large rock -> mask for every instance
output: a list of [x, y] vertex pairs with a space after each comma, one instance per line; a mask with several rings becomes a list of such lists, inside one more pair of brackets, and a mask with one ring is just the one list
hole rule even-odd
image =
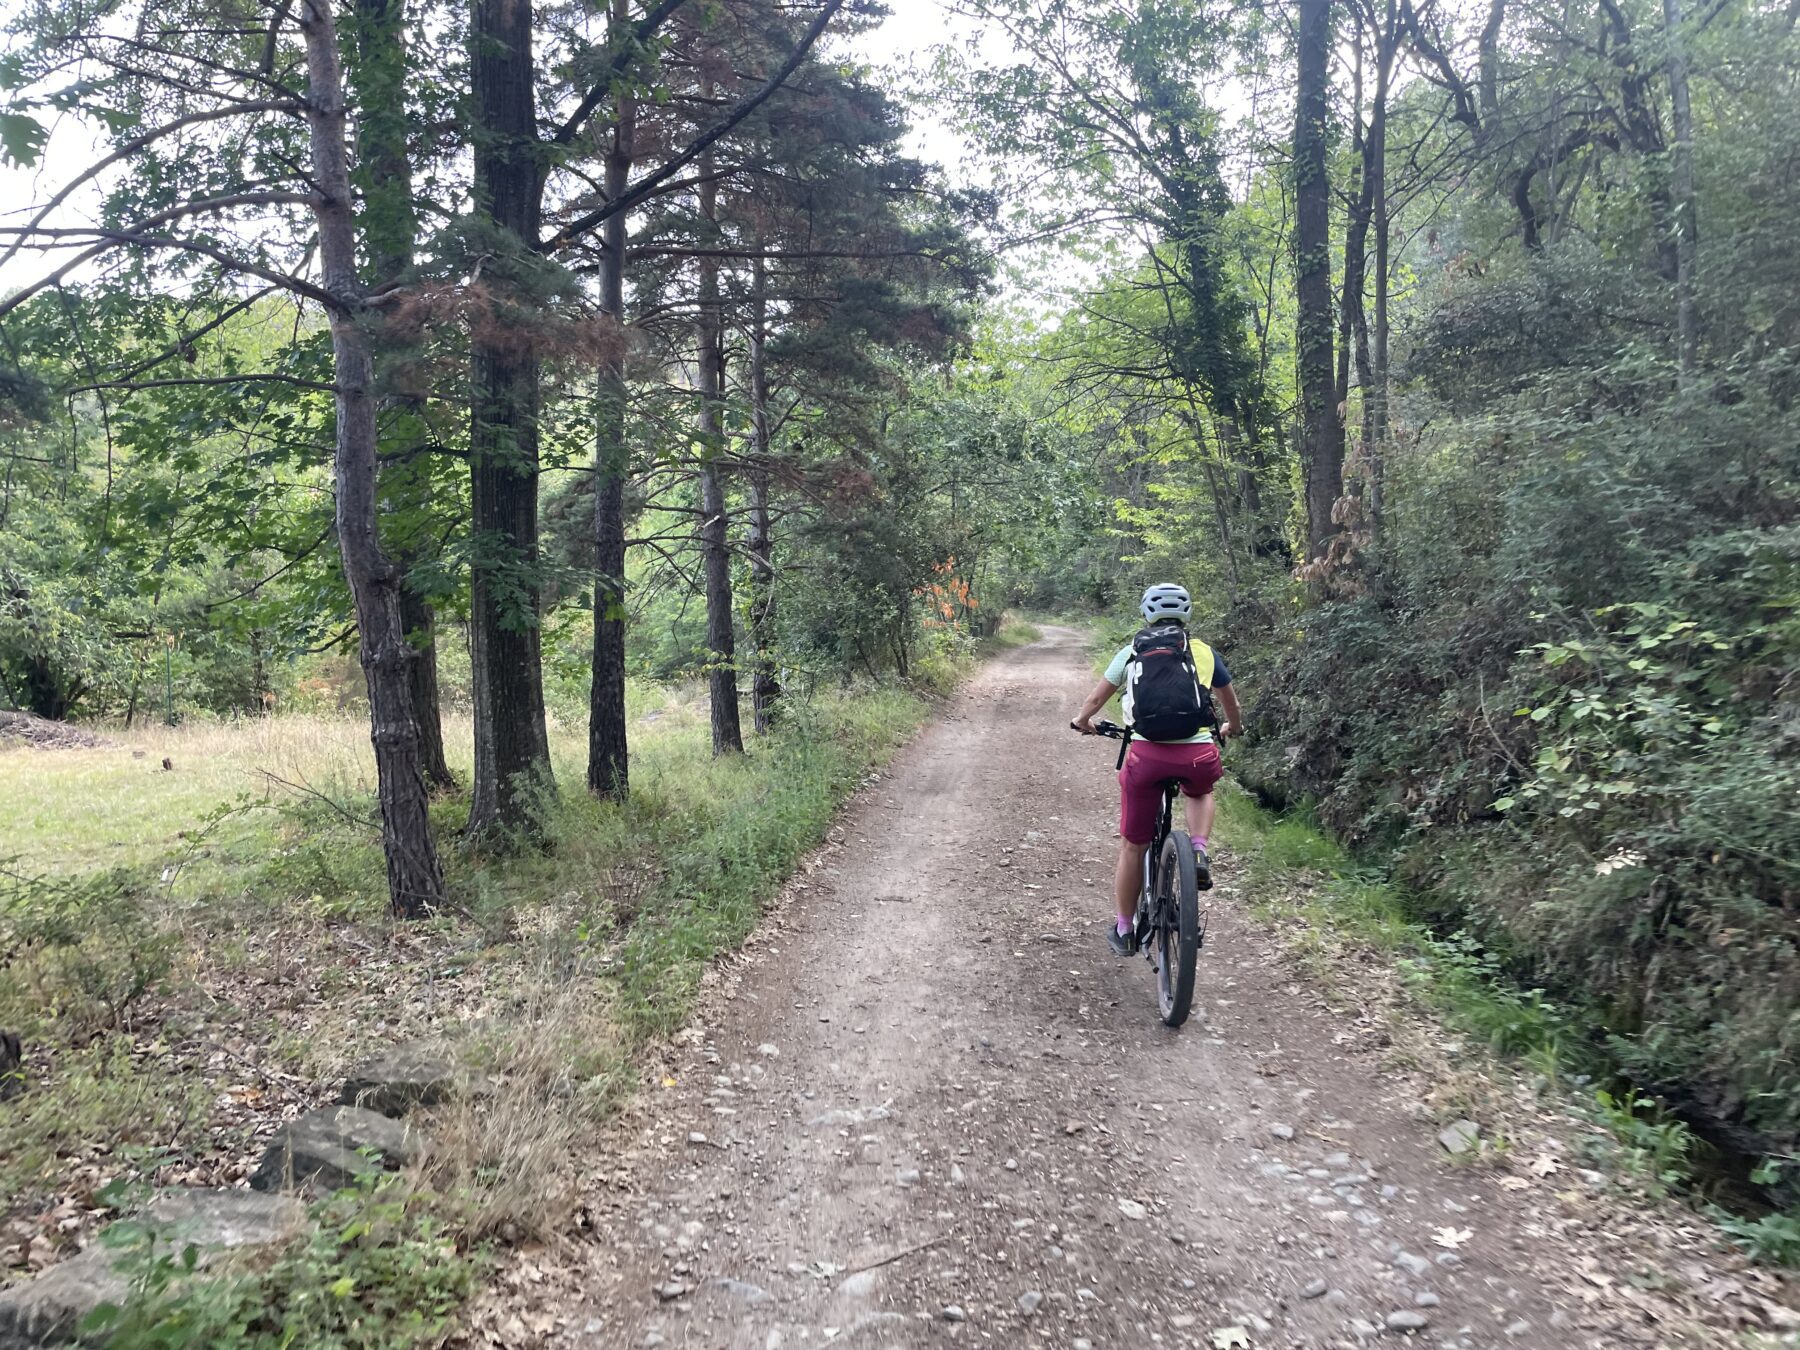
[[395, 1118], [420, 1105], [429, 1105], [444, 1100], [467, 1085], [467, 1074], [460, 1068], [448, 1041], [433, 1039], [399, 1045], [356, 1066], [347, 1077], [339, 1102], [360, 1107]]
[[[97, 1240], [80, 1254], [50, 1268], [33, 1279], [0, 1292], [0, 1350], [17, 1350], [75, 1342], [82, 1320], [103, 1303], [121, 1303], [130, 1292], [129, 1279], [119, 1268], [119, 1261], [133, 1250], [133, 1246], [113, 1247]], [[202, 1267], [226, 1252], [270, 1244], [289, 1236], [305, 1219], [305, 1207], [293, 1198], [244, 1191], [175, 1189], [158, 1192], [134, 1222], [156, 1234], [158, 1247], [177, 1258], [189, 1244], [197, 1248]]]
[[1452, 1123], [1439, 1132], [1439, 1141], [1442, 1147], [1453, 1156], [1466, 1156], [1478, 1153], [1482, 1146], [1480, 1126], [1472, 1120], [1460, 1119]]
[[359, 1106], [340, 1105], [315, 1109], [282, 1127], [272, 1140], [250, 1184], [253, 1189], [266, 1192], [294, 1189], [328, 1192], [344, 1188], [387, 1167], [402, 1167], [417, 1156], [421, 1139], [418, 1130]]

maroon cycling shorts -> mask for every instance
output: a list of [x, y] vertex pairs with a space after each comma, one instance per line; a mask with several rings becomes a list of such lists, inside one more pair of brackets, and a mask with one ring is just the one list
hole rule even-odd
[[1178, 781], [1185, 796], [1200, 797], [1210, 793], [1223, 774], [1218, 748], [1212, 743], [1174, 744], [1133, 740], [1118, 776], [1121, 789], [1120, 835], [1132, 844], [1149, 844], [1154, 836], [1161, 802], [1162, 784], [1171, 780]]

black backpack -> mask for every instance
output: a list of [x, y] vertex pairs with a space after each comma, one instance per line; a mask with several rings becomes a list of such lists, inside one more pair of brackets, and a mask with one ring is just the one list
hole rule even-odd
[[[1183, 625], [1168, 623], [1146, 627], [1133, 637], [1120, 706], [1134, 735], [1151, 741], [1180, 742], [1218, 725], [1209, 686], [1215, 664], [1211, 650], [1203, 644], [1192, 644]], [[1193, 647], [1198, 645], [1206, 671], [1200, 672]]]

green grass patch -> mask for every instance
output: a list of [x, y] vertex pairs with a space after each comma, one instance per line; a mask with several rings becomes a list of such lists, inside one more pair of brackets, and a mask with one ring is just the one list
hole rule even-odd
[[133, 1039], [125, 1034], [111, 1034], [58, 1053], [53, 1078], [33, 1084], [0, 1107], [0, 1192], [9, 1202], [53, 1192], [69, 1158], [91, 1151], [101, 1141], [114, 1164], [148, 1172], [155, 1169], [166, 1141], [190, 1133], [209, 1111], [212, 1097], [203, 1083], [183, 1074], [163, 1057], [135, 1055]]
[[704, 962], [748, 937], [776, 890], [806, 853], [819, 844], [841, 802], [914, 731], [926, 711], [921, 699], [898, 689], [882, 688], [849, 698], [822, 698], [793, 712], [787, 725], [751, 758], [682, 765], [679, 772], [661, 772], [633, 803], [643, 838], [655, 852], [660, 879], [656, 904], [633, 923], [619, 963], [619, 1016], [635, 1034], [667, 1034], [686, 1020]]
[[1042, 630], [1035, 624], [1022, 617], [1009, 613], [1004, 616], [997, 632], [981, 641], [980, 651], [985, 655], [1029, 645], [1042, 639]]

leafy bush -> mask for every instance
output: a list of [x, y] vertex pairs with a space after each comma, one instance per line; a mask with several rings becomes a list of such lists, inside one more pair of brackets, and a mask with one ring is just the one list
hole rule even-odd
[[1734, 1242], [1754, 1259], [1770, 1264], [1800, 1268], [1800, 1217], [1791, 1213], [1779, 1212], [1753, 1217], [1747, 1217], [1720, 1211], [1715, 1214], [1715, 1220]]
[[[1390, 852], [1399, 877], [1441, 935], [1465, 932], [1519, 981], [1593, 1010], [1614, 1062], [1676, 1109], [1759, 1151], [1784, 1152], [1800, 1141], [1800, 738], [1800, 523], [1800, 450], [1757, 367], [1745, 367], [1730, 397], [1679, 398], [1659, 366], [1625, 343], [1598, 357], [1592, 344], [1554, 353], [1558, 365], [1503, 372], [1477, 390], [1435, 390], [1461, 415], [1392, 466], [1391, 510], [1379, 547], [1364, 558], [1358, 592], [1304, 610], [1299, 626], [1280, 613], [1239, 635], [1257, 739], [1235, 758], [1247, 782], [1275, 801], [1314, 801], [1318, 820], [1352, 845]], [[1481, 323], [1476, 306], [1443, 322]]]

